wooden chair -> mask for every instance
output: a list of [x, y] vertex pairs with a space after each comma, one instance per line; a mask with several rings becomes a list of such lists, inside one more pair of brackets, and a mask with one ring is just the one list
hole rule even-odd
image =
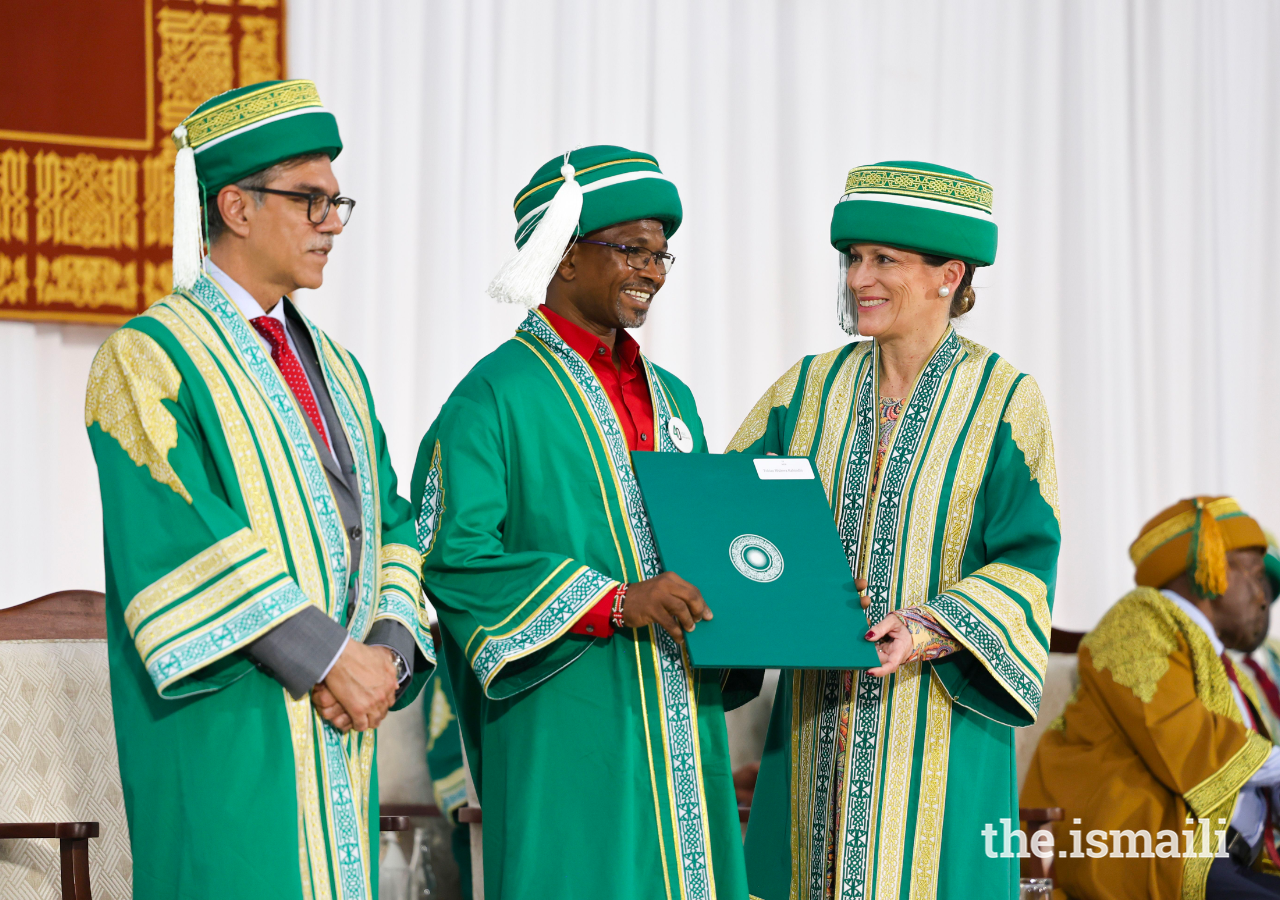
[[[1043, 831], [1052, 832], [1054, 822], [1063, 821], [1065, 814], [1063, 808], [1019, 808], [1019, 817], [1025, 828], [1028, 850], [1033, 834]], [[1085, 633], [1051, 628], [1050, 653], [1075, 654]], [[1054, 857], [1042, 858], [1033, 856], [1021, 860], [1020, 870], [1023, 877], [1054, 879]], [[1047, 710], [1042, 707], [1040, 715], [1057, 717], [1061, 710]]]
[[1051, 629], [1050, 652], [1074, 654], [1078, 652], [1079, 644], [1087, 633], [1062, 630], [1055, 627]]
[[[106, 631], [104, 594], [96, 591], [60, 591], [0, 612], [0, 654], [20, 649], [30, 651], [45, 645], [65, 645], [82, 658], [77, 661], [81, 676], [96, 683], [79, 685], [75, 692], [77, 702], [68, 710], [74, 715], [86, 696], [102, 707], [94, 728], [84, 728], [84, 722], [60, 721], [63, 731], [61, 739], [43, 741], [42, 748], [52, 742], [68, 750], [77, 737], [89, 736], [99, 744], [88, 756], [97, 762], [94, 773], [77, 773], [80, 783], [109, 784], [94, 800], [109, 822], [105, 833], [99, 821], [0, 822], [0, 839], [58, 839], [62, 900], [90, 900], [89, 839], [101, 837], [105, 846], [95, 845], [101, 874], [103, 851], [108, 856], [111, 893], [127, 896], [132, 891], [128, 876], [119, 871], [130, 863], [127, 829], [119, 781], [105, 651]], [[24, 774], [12, 760], [0, 778], [0, 820], [13, 816], [17, 806], [8, 790]], [[400, 832], [413, 828], [409, 816], [421, 812], [388, 807], [380, 818], [380, 831]], [[32, 717], [21, 704], [0, 703], [0, 726], [8, 714], [18, 725], [18, 734], [24, 734]], [[4, 689], [7, 656], [0, 656], [0, 698], [5, 698]], [[75, 785], [67, 784], [62, 794], [75, 794]], [[29, 693], [29, 685], [23, 685], [16, 693]], [[24, 854], [28, 862], [35, 862], [32, 852]], [[3, 889], [6, 900], [12, 894]]]
[[[1064, 820], [1064, 812], [1062, 808], [1019, 808], [1019, 819], [1026, 824], [1027, 849], [1029, 853], [1033, 834], [1043, 831], [1052, 832], [1052, 823]], [[1029, 878], [1054, 878], [1054, 857], [1041, 858], [1034, 855], [1020, 860], [1021, 876]]]
[[[67, 671], [66, 678], [95, 680], [94, 665], [101, 665], [100, 684], [65, 685], [76, 690], [77, 703], [105, 703], [105, 710], [83, 710], [97, 715], [96, 724], [110, 721], [105, 652], [106, 629], [103, 593], [73, 590], [55, 593], [0, 612], [0, 653], [24, 651], [37, 652], [44, 645], [65, 650], [78, 660], [74, 671]], [[0, 839], [58, 839], [59, 847], [62, 900], [90, 900], [89, 839], [100, 837], [99, 821], [57, 821], [53, 822], [0, 822]], [[89, 735], [98, 750], [109, 749], [110, 764], [93, 773], [79, 773], [63, 787], [67, 793], [88, 782], [96, 782], [109, 771], [115, 779], [114, 789], [101, 790], [87, 800], [122, 826], [125, 820], [120, 795], [113, 729], [106, 735]], [[25, 772], [5, 771], [2, 781], [6, 784], [0, 797], [0, 818], [14, 815], [14, 787]], [[0, 723], [7, 714], [15, 717], [21, 736], [30, 724], [23, 720], [24, 709], [6, 702], [0, 715]], [[53, 744], [69, 756], [74, 755], [73, 744], [85, 735], [64, 732]], [[7, 673], [0, 662], [0, 696], [8, 700], [5, 684], [16, 673]], [[111, 851], [127, 853], [127, 834], [117, 835]], [[85, 723], [60, 721], [64, 729], [77, 728]], [[17, 694], [30, 693], [28, 683], [13, 691]], [[15, 668], [30, 661], [27, 653], [20, 662], [15, 662]], [[52, 742], [48, 738], [39, 745], [42, 751]]]

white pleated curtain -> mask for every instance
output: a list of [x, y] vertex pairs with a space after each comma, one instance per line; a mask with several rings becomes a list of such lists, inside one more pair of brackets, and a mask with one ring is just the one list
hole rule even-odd
[[[998, 264], [977, 274], [977, 306], [958, 328], [1037, 377], [1049, 402], [1056, 441], [1064, 538], [1055, 621], [1066, 628], [1087, 629], [1132, 582], [1126, 547], [1150, 514], [1190, 493], [1233, 493], [1265, 522], [1280, 526], [1280, 490], [1271, 465], [1280, 436], [1273, 398], [1280, 331], [1272, 258], [1280, 241], [1280, 6], [1268, 0], [1125, 2], [684, 2], [352, 2], [289, 0], [289, 74], [314, 79], [341, 126], [347, 147], [335, 165], [344, 191], [360, 203], [329, 264], [323, 289], [300, 298], [306, 309], [359, 356], [368, 372], [405, 491], [418, 441], [459, 377], [513, 330], [521, 312], [488, 301], [483, 288], [513, 247], [511, 201], [537, 165], [573, 146], [611, 142], [653, 152], [681, 190], [686, 221], [670, 243], [678, 261], [638, 338], [651, 357], [691, 384], [714, 450], [721, 449], [762, 391], [801, 355], [828, 350], [847, 340], [834, 321], [834, 252], [826, 241], [830, 211], [851, 165], [890, 159], [922, 159], [966, 170], [993, 183], [1000, 242]], [[97, 333], [49, 326], [0, 325], [10, 393], [0, 404], [20, 431], [0, 445], [7, 460], [4, 603], [59, 587], [101, 584], [96, 482], [79, 415], [80, 390]]]

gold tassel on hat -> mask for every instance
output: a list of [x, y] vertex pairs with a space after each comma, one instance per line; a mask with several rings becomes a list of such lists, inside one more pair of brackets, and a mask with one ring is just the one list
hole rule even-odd
[[1227, 586], [1226, 542], [1221, 528], [1216, 519], [1200, 497], [1194, 499], [1196, 510], [1196, 521], [1193, 527], [1188, 554], [1187, 568], [1193, 575], [1193, 581], [1198, 593], [1203, 597], [1210, 599], [1218, 597], [1225, 593]]

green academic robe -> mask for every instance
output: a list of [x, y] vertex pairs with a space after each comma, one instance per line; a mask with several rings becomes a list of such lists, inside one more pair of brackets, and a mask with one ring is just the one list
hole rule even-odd
[[457, 811], [468, 803], [461, 736], [452, 689], [448, 681], [447, 666], [438, 670], [430, 688], [430, 701], [423, 704], [425, 730], [427, 735], [426, 760], [436, 805], [451, 825], [450, 837], [451, 851], [458, 869], [461, 894], [463, 898], [473, 897], [470, 843], [470, 826], [457, 820]]
[[[294, 396], [247, 321], [217, 284], [202, 274], [192, 291], [167, 297], [111, 335], [95, 357], [88, 386], [85, 419], [99, 472], [104, 522], [108, 641], [114, 719], [133, 857], [135, 899], [261, 898], [265, 900], [356, 900], [376, 895], [378, 839], [374, 732], [339, 734], [315, 712], [308, 696], [296, 701], [239, 650], [309, 604], [316, 604], [361, 640], [375, 620], [392, 617], [409, 629], [425, 659], [435, 659], [417, 576], [420, 564], [409, 505], [396, 493], [396, 480], [365, 376], [352, 356], [312, 325], [308, 325], [339, 422], [352, 450], [360, 490], [365, 544], [359, 571], [348, 572], [349, 544], [322, 465]], [[411, 700], [431, 670], [418, 671], [400, 703]], [[350, 621], [346, 609], [350, 583], [360, 590]]]
[[[983, 824], [1018, 818], [1013, 727], [1035, 721], [1044, 677], [1060, 531], [1051, 434], [1039, 386], [994, 353], [948, 330], [920, 374], [893, 434], [876, 490], [869, 492], [878, 439], [878, 352], [873, 341], [858, 342], [798, 362], [768, 391], [745, 420], [728, 451], [809, 457], [823, 482], [853, 572], [869, 580], [870, 622], [905, 606], [924, 606], [964, 648], [939, 662], [910, 663], [884, 679], [856, 672], [848, 691], [840, 671], [785, 671], [779, 683], [746, 840], [751, 895], [760, 899], [1017, 897], [1017, 860], [986, 855]], [[833, 798], [838, 746], [843, 746], [843, 783]], [[827, 887], [829, 853], [833, 883]]]
[[[422, 442], [412, 483], [425, 585], [440, 616], [443, 656], [455, 695], [464, 743], [484, 814], [484, 880], [488, 900], [543, 898], [549, 900], [746, 898], [746, 887], [739, 822], [729, 760], [720, 671], [691, 670], [687, 654], [660, 628], [627, 629], [605, 639], [569, 633], [576, 620], [621, 582], [637, 582], [660, 572], [657, 553], [620, 426], [604, 390], [588, 366], [535, 310], [512, 338], [478, 363], [454, 391]], [[699, 453], [707, 446], [692, 394], [679, 380], [644, 360], [654, 410], [658, 452], [674, 452], [667, 424], [677, 416], [689, 427]]]

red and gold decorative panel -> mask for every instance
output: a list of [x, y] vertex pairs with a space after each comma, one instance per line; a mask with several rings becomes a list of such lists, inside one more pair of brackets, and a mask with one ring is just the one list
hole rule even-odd
[[284, 0], [0, 0], [0, 22], [4, 23], [7, 77], [0, 78], [0, 318], [120, 323], [170, 291], [174, 150], [168, 134], [188, 113], [211, 96], [237, 86], [284, 77]]

